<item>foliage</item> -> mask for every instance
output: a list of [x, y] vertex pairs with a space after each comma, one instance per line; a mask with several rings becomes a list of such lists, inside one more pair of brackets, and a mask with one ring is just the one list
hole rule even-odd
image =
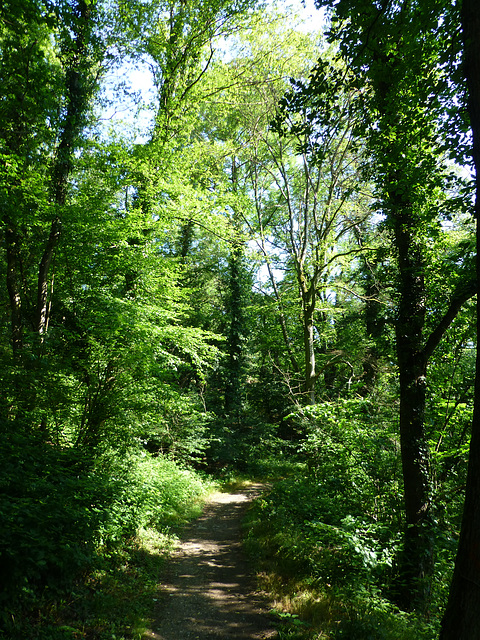
[[[255, 0], [164, 0], [123, 2], [26, 0], [0, 3], [0, 242], [0, 481], [1, 623], [19, 637], [68, 638], [84, 632], [107, 639], [117, 632], [116, 595], [142, 591], [146, 597], [128, 623], [138, 636], [153, 581], [140, 590], [135, 571], [152, 581], [150, 553], [137, 549], [139, 530], [154, 538], [156, 547], [193, 514], [208, 485], [191, 467], [228, 478], [242, 472], [270, 479], [274, 485], [252, 513], [248, 545], [266, 558], [285, 586], [310, 595], [312, 629], [286, 605], [282, 634], [294, 638], [315, 634], [315, 609], [331, 638], [430, 638], [437, 626], [402, 613], [390, 601], [405, 529], [398, 415], [401, 395], [401, 433], [415, 421], [423, 500], [430, 526], [421, 529], [435, 558], [431, 610], [442, 607], [460, 524], [474, 396], [475, 314], [470, 298], [475, 289], [471, 185], [463, 168], [468, 140], [464, 110], [465, 86], [459, 75], [458, 3], [424, 2], [374, 4], [360, 0], [316, 3], [336, 7], [329, 23], [331, 45], [296, 28], [292, 16]], [[131, 68], [145, 67], [153, 78], [149, 101], [131, 88]], [[406, 385], [407, 358], [417, 377]], [[111, 113], [133, 105], [128, 118]], [[420, 390], [413, 403], [404, 401], [411, 389]], [[97, 586], [105, 587], [105, 597], [92, 595]]]
[[282, 553], [288, 562], [299, 565], [295, 572], [335, 585], [338, 581], [346, 585], [351, 580], [366, 583], [379, 573], [384, 576], [392, 562], [392, 550], [397, 543], [395, 531], [396, 524], [391, 518], [399, 508], [399, 476], [397, 443], [378, 426], [374, 426], [379, 418], [368, 401], [346, 401], [345, 403], [323, 404], [303, 412], [301, 419], [308, 434], [299, 449], [299, 455], [307, 462], [303, 472], [278, 484], [260, 506], [265, 512], [261, 519], [267, 529], [268, 518], [272, 517], [280, 536], [290, 537], [296, 542], [285, 547]]
[[[386, 403], [383, 408], [367, 399], [353, 399], [321, 404], [305, 408], [293, 417], [302, 424], [305, 437], [298, 449], [302, 462], [290, 476], [276, 483], [268, 494], [258, 500], [248, 522], [246, 545], [256, 560], [265, 584], [286, 609], [313, 625], [310, 630], [296, 631], [300, 638], [315, 637], [320, 630], [332, 638], [407, 638], [412, 636], [433, 639], [439, 622], [438, 616], [427, 623], [399, 611], [389, 600], [396, 559], [402, 540], [401, 505], [401, 474], [398, 441], [388, 426], [391, 420], [390, 409]], [[435, 597], [443, 603], [445, 598], [445, 580], [449, 575], [454, 545], [450, 537], [440, 532], [459, 524], [454, 510], [442, 515], [443, 521], [438, 531]]]
[[132, 452], [121, 460], [107, 453], [95, 462], [78, 449], [59, 449], [38, 439], [35, 443], [24, 434], [13, 434], [3, 427], [1, 443], [2, 470], [1, 474], [1, 553], [2, 579], [1, 622], [17, 638], [28, 633], [22, 622], [35, 626], [33, 621], [35, 609], [40, 606], [44, 609], [65, 598], [72, 590], [81, 589], [82, 581], [101, 569], [106, 558], [113, 558], [142, 528], [166, 533], [198, 514], [201, 500], [210, 486], [192, 472], [179, 467], [170, 459]]

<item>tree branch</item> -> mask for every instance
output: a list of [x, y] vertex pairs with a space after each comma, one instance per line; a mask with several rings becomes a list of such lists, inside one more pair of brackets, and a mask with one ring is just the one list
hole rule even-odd
[[450, 305], [446, 312], [430, 335], [422, 351], [421, 356], [426, 364], [427, 363], [446, 331], [457, 315], [464, 304], [477, 293], [477, 283], [476, 279], [472, 279], [461, 286], [455, 293], [450, 302]]

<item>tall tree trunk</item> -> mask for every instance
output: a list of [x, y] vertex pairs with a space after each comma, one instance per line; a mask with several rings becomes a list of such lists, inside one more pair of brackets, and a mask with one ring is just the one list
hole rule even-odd
[[414, 239], [415, 225], [406, 206], [397, 208], [395, 223], [395, 235], [398, 254], [400, 301], [396, 329], [396, 343], [400, 388], [400, 435], [404, 493], [405, 515], [404, 548], [399, 560], [398, 580], [395, 588], [398, 602], [404, 608], [425, 609], [428, 603], [430, 577], [433, 569], [433, 541], [429, 525], [430, 489], [429, 456], [424, 429], [426, 393], [426, 364], [423, 352], [423, 333], [425, 321], [425, 300], [424, 267], [422, 252]]
[[398, 271], [398, 307], [396, 327], [396, 347], [400, 389], [399, 424], [404, 491], [405, 525], [402, 553], [397, 557], [397, 574], [393, 589], [394, 598], [402, 609], [424, 610], [428, 607], [433, 561], [433, 540], [429, 524], [430, 494], [429, 453], [424, 427], [426, 395], [426, 375], [427, 361], [423, 352], [426, 309], [425, 268], [421, 234], [422, 223], [421, 210], [410, 175], [411, 167], [405, 166], [399, 146], [391, 143], [390, 132], [400, 128], [406, 144], [409, 134], [401, 129], [401, 117], [395, 108], [399, 87], [390, 79], [396, 77], [401, 59], [391, 59], [383, 52], [374, 54], [382, 69], [382, 76], [375, 85], [376, 100], [381, 122], [378, 153], [380, 165], [390, 164], [384, 178], [384, 189], [387, 218], [393, 233]]
[[[475, 399], [464, 510], [456, 562], [447, 606], [442, 623], [440, 640], [475, 640], [480, 637], [480, 483], [480, 353], [477, 347], [475, 391]], [[469, 94], [469, 101], [468, 105], [473, 136], [473, 155], [476, 173], [476, 198], [475, 213], [477, 221], [476, 239], [477, 243], [477, 283], [480, 282], [480, 149], [480, 40], [478, 36], [480, 32], [480, 14], [477, 0], [462, 0], [462, 21], [464, 48], [464, 71], [466, 76]], [[480, 336], [480, 297], [477, 291], [477, 336]]]
[[[42, 56], [54, 55], [39, 45], [31, 56], [17, 69], [12, 66], [13, 72], [18, 74], [18, 84], [24, 89], [21, 97], [12, 102], [17, 108], [12, 110], [11, 120], [4, 128], [2, 135], [14, 157], [18, 157], [22, 167], [34, 166], [34, 156], [41, 162], [44, 142], [40, 134], [36, 140], [35, 128], [30, 121], [44, 122], [48, 117], [46, 109], [57, 105], [61, 120], [56, 131], [58, 143], [53, 142], [48, 154], [54, 151], [54, 159], [49, 170], [37, 173], [46, 182], [49, 173], [49, 192], [40, 210], [51, 211], [50, 226], [43, 241], [31, 247], [31, 243], [37, 236], [37, 232], [43, 225], [39, 224], [34, 234], [29, 235], [29, 223], [22, 223], [22, 217], [29, 213], [31, 195], [25, 192], [25, 183], [12, 176], [8, 192], [10, 197], [10, 212], [3, 220], [7, 270], [6, 277], [11, 319], [11, 341], [13, 353], [20, 365], [18, 388], [15, 380], [11, 414], [20, 423], [33, 424], [38, 420], [34, 416], [38, 401], [38, 390], [42, 382], [43, 370], [37, 367], [39, 360], [30, 358], [26, 349], [28, 333], [39, 341], [37, 356], [41, 354], [46, 333], [48, 328], [53, 289], [52, 265], [61, 233], [60, 217], [67, 198], [68, 185], [74, 162], [74, 155], [79, 135], [85, 124], [86, 107], [93, 87], [91, 34], [92, 30], [91, 16], [96, 0], [74, 0], [59, 9], [56, 25], [47, 25], [40, 10], [32, 9], [31, 20], [45, 35], [50, 28], [57, 30], [65, 80], [61, 94], [44, 103], [41, 99], [36, 103], [38, 88], [30, 77], [39, 78], [31, 69], [47, 73], [48, 66]], [[12, 25], [12, 33], [29, 33], [29, 24]], [[32, 263], [38, 259], [38, 265], [33, 283], [31, 278], [33, 274]], [[35, 104], [31, 111], [21, 108], [24, 103]], [[34, 35], [25, 51], [34, 46]], [[9, 138], [8, 129], [17, 133]]]

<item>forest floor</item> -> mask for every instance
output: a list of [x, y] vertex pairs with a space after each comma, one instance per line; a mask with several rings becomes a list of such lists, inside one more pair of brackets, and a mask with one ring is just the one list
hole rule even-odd
[[267, 600], [257, 589], [254, 576], [242, 548], [241, 523], [249, 504], [261, 491], [262, 485], [251, 485], [230, 493], [215, 493], [207, 503], [202, 515], [187, 528], [177, 549], [159, 579], [161, 587], [149, 630], [143, 636], [144, 640], [256, 640], [277, 638]]

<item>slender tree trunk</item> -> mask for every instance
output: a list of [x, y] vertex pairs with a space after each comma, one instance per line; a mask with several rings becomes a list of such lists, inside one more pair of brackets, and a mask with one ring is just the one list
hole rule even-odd
[[268, 271], [270, 280], [274, 293], [277, 304], [278, 313], [277, 316], [280, 326], [285, 347], [293, 370], [296, 374], [300, 374], [300, 367], [293, 352], [291, 340], [289, 336], [286, 319], [283, 307], [282, 300], [274, 274], [269, 261], [268, 260], [268, 256], [263, 246], [262, 247], [263, 252], [266, 259], [266, 264]]
[[225, 391], [225, 413], [229, 415], [238, 428], [241, 422], [242, 396], [242, 376], [244, 360], [243, 343], [245, 330], [244, 325], [244, 288], [242, 283], [243, 251], [242, 243], [238, 241], [232, 247], [229, 258], [230, 279], [229, 284], [230, 291], [228, 312], [230, 316], [227, 347], [228, 351], [227, 370], [227, 377]]
[[192, 247], [192, 243], [194, 238], [194, 222], [191, 218], [182, 225], [179, 236], [177, 254], [180, 257], [184, 260], [189, 256]]
[[[14, 356], [23, 367], [19, 376], [20, 382], [15, 392], [12, 414], [19, 423], [34, 425], [37, 419], [34, 415], [38, 400], [38, 389], [42, 382], [43, 370], [37, 369], [38, 359], [26, 358], [27, 331], [38, 340], [37, 356], [41, 355], [43, 342], [48, 329], [53, 290], [52, 265], [61, 233], [60, 217], [67, 198], [68, 185], [74, 162], [74, 155], [79, 135], [85, 124], [86, 108], [93, 85], [92, 80], [91, 33], [92, 27], [91, 14], [94, 9], [95, 0], [75, 0], [63, 8], [58, 17], [58, 32], [69, 23], [70, 31], [61, 44], [62, 52], [61, 58], [65, 75], [64, 91], [57, 97], [58, 107], [63, 115], [53, 162], [50, 168], [49, 193], [46, 206], [52, 212], [48, 235], [41, 246], [30, 247], [22, 225], [16, 221], [18, 207], [23, 207], [26, 196], [21, 183], [12, 185], [11, 215], [4, 218], [6, 260], [7, 264], [6, 283], [8, 292], [11, 318], [11, 343]], [[10, 142], [11, 152], [25, 161], [25, 166], [29, 165], [28, 153], [35, 154], [34, 138], [30, 136], [28, 111], [17, 108], [10, 127], [19, 133]], [[30, 80], [30, 63], [19, 69], [19, 84], [24, 87], [24, 96], [30, 101], [35, 100], [37, 89]], [[40, 254], [35, 283], [30, 282], [28, 268], [23, 274], [22, 263], [29, 265], [38, 250]], [[40, 120], [46, 117], [41, 103], [37, 115]], [[33, 313], [27, 313], [30, 306], [24, 302], [34, 301]], [[44, 17], [39, 14], [34, 17], [40, 25]]]
[[48, 313], [49, 309], [48, 296], [49, 271], [52, 260], [61, 232], [61, 224], [60, 220], [57, 216], [52, 223], [51, 229], [43, 255], [39, 265], [38, 276], [36, 329], [42, 342], [48, 326]]
[[[459, 544], [453, 577], [447, 606], [442, 623], [440, 640], [475, 640], [480, 637], [480, 467], [480, 353], [477, 349], [474, 411], [467, 478], [465, 502]], [[477, 283], [480, 282], [480, 260], [479, 256], [480, 242], [480, 59], [480, 14], [477, 0], [462, 0], [462, 22], [464, 46], [464, 70], [466, 75], [469, 94], [469, 107], [470, 121], [473, 134], [473, 155], [476, 172], [476, 202], [475, 211], [477, 222], [476, 238], [477, 244]], [[480, 336], [480, 297], [477, 291], [477, 336]]]
[[310, 286], [309, 290], [302, 292], [302, 317], [304, 352], [304, 391], [310, 404], [315, 404], [316, 398], [315, 394], [316, 374], [316, 367], [314, 343], [314, 313], [315, 305], [314, 298], [315, 294]]

